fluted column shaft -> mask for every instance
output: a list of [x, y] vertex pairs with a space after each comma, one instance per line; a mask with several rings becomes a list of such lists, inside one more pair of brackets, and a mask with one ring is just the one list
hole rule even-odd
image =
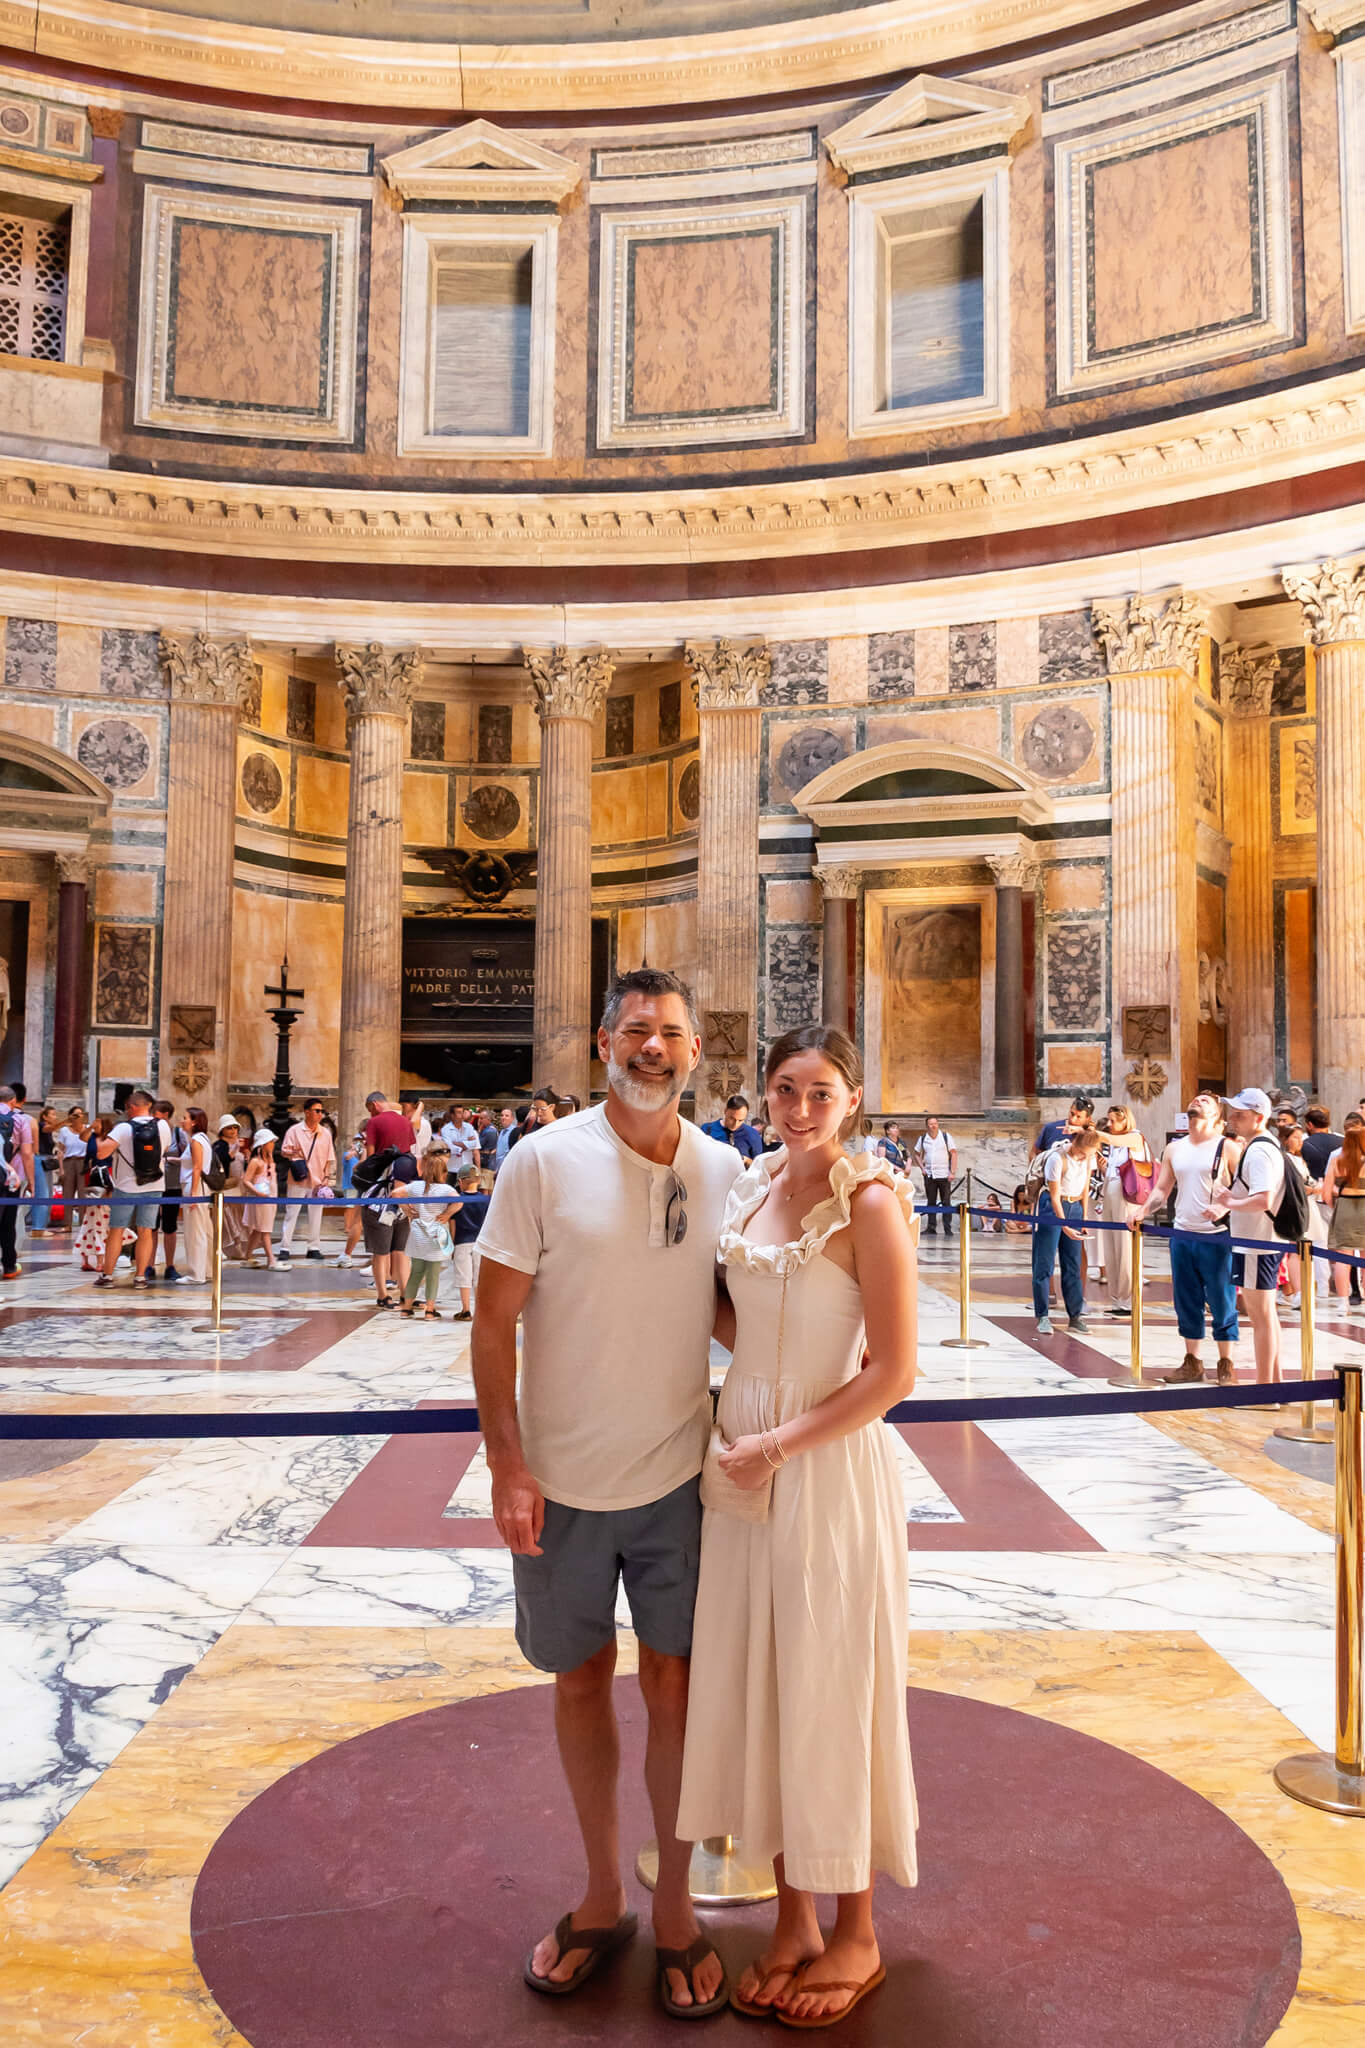
[[591, 787], [594, 719], [605, 700], [613, 667], [601, 650], [572, 650], [559, 646], [544, 654], [527, 651], [526, 660], [541, 727], [535, 942], [534, 1082], [588, 1101], [594, 1019], [591, 1015], [591, 924], [592, 896]]
[[850, 968], [851, 943], [856, 896], [856, 876], [831, 880], [825, 871], [819, 877], [824, 892], [821, 1021], [851, 1034], [853, 1029], [852, 982]]
[[402, 961], [403, 777], [411, 696], [421, 676], [421, 656], [413, 650], [387, 649], [373, 642], [367, 646], [338, 645], [336, 651], [347, 706], [350, 765], [340, 1004], [339, 1096], [342, 1134], [351, 1135], [363, 1121], [365, 1096], [378, 1089], [396, 1095], [400, 1074]]
[[173, 1086], [174, 1053], [170, 1044], [169, 1013], [172, 1006], [190, 1005], [213, 1010], [213, 1046], [202, 1048], [197, 1059], [207, 1075], [194, 1090], [194, 1099], [213, 1116], [224, 1111], [230, 1080], [230, 1055], [237, 733], [239, 713], [254, 674], [246, 641], [161, 635], [161, 658], [170, 686], [168, 793], [162, 929], [161, 1006], [161, 1087]]
[[1365, 639], [1321, 645], [1317, 651], [1317, 1031], [1319, 1092], [1338, 1117], [1354, 1106], [1365, 1088]]
[[1273, 843], [1271, 801], [1270, 712], [1276, 661], [1273, 651], [1224, 647], [1221, 660], [1225, 771], [1225, 827], [1230, 843], [1227, 896], [1227, 958], [1229, 966], [1227, 1059], [1229, 1089], [1270, 1086], [1275, 1076]]
[[82, 1080], [83, 1023], [85, 1009], [88, 878], [86, 860], [58, 856], [58, 919], [53, 1050], [53, 1081], [56, 1086], [79, 1086]]

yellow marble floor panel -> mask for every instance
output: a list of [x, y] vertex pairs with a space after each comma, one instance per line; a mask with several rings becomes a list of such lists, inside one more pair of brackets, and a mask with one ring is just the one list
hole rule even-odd
[[54, 1542], [141, 1477], [176, 1454], [178, 1445], [162, 1443], [141, 1444], [102, 1442], [83, 1457], [45, 1473], [0, 1481], [0, 1539], [30, 1544]]
[[[1278, 1424], [1276, 1418], [1233, 1410], [1151, 1414], [1142, 1417], [1151, 1427], [1254, 1490], [1311, 1527], [1330, 1534], [1335, 1528], [1333, 1488], [1276, 1462], [1262, 1448]], [[1283, 1410], [1284, 1421], [1297, 1424], [1302, 1412], [1299, 1406]], [[1320, 1404], [1317, 1411], [1318, 1423], [1330, 1427], [1331, 1409]]]
[[[283, 1773], [346, 1738], [439, 1703], [544, 1681], [523, 1664], [506, 1630], [291, 1630], [232, 1627], [0, 1895], [0, 2041], [23, 2048], [249, 2048], [212, 2002], [193, 1964], [188, 1914], [194, 1883], [210, 1848], [233, 1816]], [[1209, 1798], [1261, 1845], [1283, 1875], [1300, 1915], [1305, 1957], [1298, 1993], [1275, 2038], [1278, 2048], [1359, 2048], [1365, 2027], [1365, 1824], [1330, 1818], [1283, 1798], [1270, 1776], [1277, 1759], [1304, 1747], [1302, 1735], [1193, 1635], [1009, 1631], [911, 1636], [910, 1681], [1034, 1714], [1124, 1747]]]

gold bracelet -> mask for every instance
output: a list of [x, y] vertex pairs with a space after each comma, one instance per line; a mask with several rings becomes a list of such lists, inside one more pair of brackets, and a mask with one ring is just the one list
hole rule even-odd
[[[760, 1432], [760, 1443], [767, 1461], [776, 1469], [790, 1461], [774, 1429], [768, 1429]], [[777, 1454], [776, 1461], [769, 1455], [766, 1440], [771, 1437], [773, 1448]]]
[[767, 1441], [768, 1431], [762, 1429], [759, 1433], [760, 1450], [772, 1470], [778, 1469], [778, 1461], [773, 1458], [768, 1449]]

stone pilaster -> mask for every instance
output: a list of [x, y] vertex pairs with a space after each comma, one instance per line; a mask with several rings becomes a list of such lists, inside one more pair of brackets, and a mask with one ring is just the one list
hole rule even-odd
[[54, 857], [58, 884], [58, 922], [53, 1043], [53, 1082], [56, 1087], [80, 1087], [83, 1076], [83, 1026], [86, 1013], [87, 918], [90, 865], [87, 854], [59, 854]]
[[760, 692], [771, 671], [771, 655], [763, 644], [721, 640], [711, 643], [688, 643], [684, 650], [698, 707], [700, 740], [700, 801], [698, 867], [698, 999], [703, 1035], [703, 1060], [696, 1077], [697, 1121], [718, 1117], [728, 1094], [741, 1091], [756, 1103], [758, 1053], [756, 1019], [759, 961], [759, 884], [758, 861]]
[[1227, 892], [1228, 1030], [1228, 1084], [1232, 1091], [1247, 1086], [1270, 1087], [1275, 1074], [1273, 844], [1271, 806], [1270, 712], [1277, 659], [1273, 650], [1228, 643], [1220, 652], [1221, 699], [1224, 712], [1224, 821], [1231, 848]]
[[185, 1006], [212, 1013], [211, 1028], [200, 1016], [196, 1101], [213, 1116], [224, 1111], [229, 1082], [232, 963], [233, 877], [238, 716], [255, 676], [246, 639], [161, 633], [160, 656], [170, 693], [168, 788], [161, 975], [161, 1088], [173, 1086], [175, 1050], [171, 1032], [171, 1011]]
[[588, 1101], [594, 1019], [591, 1015], [591, 791], [593, 720], [606, 699], [613, 671], [612, 659], [601, 649], [576, 650], [559, 645], [547, 651], [527, 651], [524, 657], [541, 730], [535, 950], [534, 1082]]
[[995, 1039], [995, 1094], [997, 1107], [1023, 1108], [1036, 1091], [1035, 1078], [1026, 1057], [1029, 1036], [1024, 1004], [1025, 978], [1024, 972], [1023, 905], [1026, 890], [1031, 896], [1037, 881], [1037, 865], [1025, 855], [987, 857], [996, 882], [994, 997]]
[[816, 874], [824, 900], [822, 965], [822, 1021], [854, 1034], [855, 1008], [851, 964], [856, 903], [859, 881], [858, 870], [851, 867], [818, 867]]
[[[1160, 1141], [1196, 1084], [1198, 1016], [1193, 692], [1200, 638], [1207, 630], [1207, 611], [1198, 598], [1180, 592], [1095, 604], [1094, 615], [1110, 673], [1112, 756], [1112, 1056], [1114, 1097], [1127, 1101], [1148, 1137]], [[1136, 1056], [1123, 1053], [1123, 1013], [1129, 1009], [1170, 1011], [1170, 1053]]]
[[347, 712], [350, 770], [340, 1007], [340, 1111], [342, 1136], [353, 1134], [362, 1119], [365, 1096], [378, 1088], [395, 1095], [399, 1084], [402, 986], [402, 783], [411, 699], [422, 678], [421, 650], [392, 648], [373, 642], [365, 645], [337, 644], [335, 651]]
[[1337, 1119], [1357, 1103], [1365, 1070], [1365, 767], [1365, 561], [1330, 560], [1281, 572], [1286, 592], [1303, 606], [1306, 631], [1315, 649], [1316, 681], [1317, 844], [1317, 1089]]

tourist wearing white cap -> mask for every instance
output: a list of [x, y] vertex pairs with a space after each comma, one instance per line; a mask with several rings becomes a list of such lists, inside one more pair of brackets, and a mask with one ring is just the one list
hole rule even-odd
[[267, 1269], [273, 1270], [275, 1266], [272, 1243], [272, 1235], [276, 1212], [277, 1179], [274, 1156], [275, 1134], [263, 1124], [257, 1131], [244, 1177], [247, 1190], [270, 1199], [247, 1203], [243, 1212], [247, 1234], [246, 1262], [254, 1265], [256, 1249], [263, 1250]]
[[213, 1147], [214, 1158], [226, 1177], [221, 1190], [227, 1198], [222, 1209], [223, 1242], [222, 1251], [224, 1259], [241, 1260], [246, 1250], [247, 1234], [241, 1202], [230, 1199], [241, 1195], [244, 1170], [248, 1155], [242, 1143], [240, 1122], [234, 1114], [223, 1114], [218, 1120], [216, 1137]]
[[1267, 1128], [1273, 1111], [1269, 1095], [1259, 1088], [1246, 1088], [1223, 1102], [1228, 1132], [1244, 1146], [1229, 1188], [1214, 1190], [1217, 1215], [1229, 1214], [1233, 1236], [1265, 1241], [1266, 1253], [1234, 1255], [1233, 1281], [1242, 1290], [1252, 1328], [1257, 1380], [1275, 1383], [1281, 1379], [1280, 1328], [1276, 1310], [1276, 1292], [1280, 1262], [1293, 1240], [1280, 1237], [1274, 1220], [1284, 1200], [1287, 1186], [1286, 1158], [1277, 1135]]

